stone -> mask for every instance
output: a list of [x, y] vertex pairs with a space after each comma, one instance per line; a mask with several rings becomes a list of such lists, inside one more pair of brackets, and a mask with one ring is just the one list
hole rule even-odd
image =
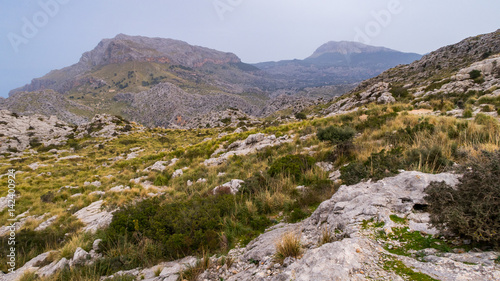
[[328, 172], [332, 171], [334, 167], [332, 163], [326, 162], [317, 162], [316, 165], [317, 166], [323, 170], [323, 171]]
[[239, 191], [239, 189], [244, 182], [245, 181], [237, 179], [233, 179], [229, 182], [227, 182], [223, 184], [220, 186], [215, 187], [212, 191], [213, 194], [216, 194], [220, 192], [225, 192], [225, 190], [230, 191], [228, 192], [234, 195]]
[[177, 169], [177, 171], [176, 169], [172, 175], [172, 179], [173, 178], [179, 177], [183, 175], [183, 170], [181, 169]]
[[44, 230], [48, 227], [53, 224], [58, 217], [59, 216], [55, 215], [51, 217], [50, 218], [43, 222], [33, 230], [37, 231], [41, 231]]
[[283, 136], [277, 139], [275, 135], [267, 135], [260, 133], [258, 134], [250, 135], [244, 140], [235, 141], [228, 146], [227, 151], [223, 153], [217, 157], [213, 157], [204, 161], [203, 164], [206, 166], [215, 166], [220, 165], [226, 161], [226, 160], [235, 155], [242, 156], [250, 154], [255, 153], [268, 147], [272, 147], [280, 145], [284, 143], [289, 143], [293, 141], [293, 136]]
[[61, 270], [67, 265], [69, 265], [69, 261], [65, 258], [60, 259], [62, 260], [55, 261], [37, 270], [36, 274], [41, 277], [48, 277], [53, 275], [57, 272]]
[[109, 188], [109, 192], [120, 192], [129, 191], [131, 188], [128, 186], [118, 185], [120, 186], [116, 186], [110, 189]]
[[172, 161], [157, 161], [151, 166], [144, 169], [143, 171], [146, 172], [154, 170], [159, 171], [164, 171], [166, 168], [165, 164], [166, 165], [167, 165]]
[[83, 208], [75, 213], [73, 215], [82, 221], [85, 225], [82, 231], [88, 231], [94, 233], [99, 229], [106, 227], [111, 223], [112, 217], [112, 213], [101, 209], [104, 202], [103, 200], [99, 200], [92, 203], [87, 207]]
[[78, 247], [75, 251], [75, 252], [72, 259], [69, 261], [69, 265], [72, 267], [78, 265], [82, 265], [90, 258], [89, 253], [82, 249], [83, 248]]

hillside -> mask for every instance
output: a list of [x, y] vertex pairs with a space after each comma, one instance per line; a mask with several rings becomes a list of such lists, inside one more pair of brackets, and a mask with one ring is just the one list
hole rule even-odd
[[[210, 93], [194, 93], [168, 82], [161, 83], [144, 92], [116, 93], [116, 102], [122, 103], [145, 123], [155, 124], [155, 112], [168, 112], [170, 125], [182, 127], [185, 115], [193, 119], [195, 129], [148, 127], [117, 116], [99, 114], [75, 127], [55, 117], [45, 118], [40, 115], [24, 116], [4, 110], [0, 111], [0, 177], [15, 183], [14, 195], [9, 195], [8, 184], [0, 187], [0, 244], [6, 249], [12, 232], [16, 235], [17, 271], [9, 274], [8, 256], [1, 256], [1, 280], [147, 280], [151, 281], [182, 280], [362, 280], [496, 280], [500, 278], [499, 212], [500, 208], [500, 50], [483, 55], [480, 50], [499, 45], [498, 32], [478, 36], [432, 52], [413, 64], [420, 65], [430, 58], [440, 58], [440, 65], [445, 65], [443, 55], [456, 48], [463, 51], [440, 69], [430, 68], [417, 73], [409, 72], [407, 67], [398, 66], [364, 83], [346, 95], [330, 100], [303, 101], [294, 109], [278, 110], [295, 102], [282, 95], [271, 100], [266, 107], [226, 108], [228, 103], [244, 105], [245, 98], [227, 92], [220, 100], [209, 97]], [[270, 114], [266, 119], [247, 116], [262, 109]], [[188, 106], [199, 112], [199, 118], [187, 114]], [[17, 221], [15, 230], [6, 226], [12, 217]], [[9, 204], [9, 197], [15, 197], [16, 205]], [[45, 89], [39, 95], [55, 93]], [[59, 109], [58, 114], [70, 114]]]

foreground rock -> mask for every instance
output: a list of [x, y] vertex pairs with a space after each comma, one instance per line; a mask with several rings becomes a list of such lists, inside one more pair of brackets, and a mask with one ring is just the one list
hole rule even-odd
[[[223, 270], [211, 268], [204, 272], [198, 280], [269, 280], [281, 281], [294, 280], [407, 280], [398, 271], [386, 266], [399, 262], [408, 269], [425, 274], [439, 280], [500, 280], [500, 266], [493, 261], [500, 255], [494, 252], [440, 253], [433, 249], [426, 249], [419, 252], [419, 258], [410, 256], [398, 256], [387, 251], [386, 247], [390, 241], [375, 239], [374, 230], [370, 230], [369, 221], [378, 222], [381, 232], [390, 233], [397, 227], [409, 227], [409, 231], [421, 231], [429, 234], [436, 230], [429, 225], [428, 214], [419, 211], [426, 203], [424, 189], [431, 181], [444, 181], [451, 185], [457, 185], [459, 176], [454, 174], [446, 173], [435, 175], [416, 172], [404, 172], [400, 175], [375, 182], [366, 182], [351, 186], [341, 186], [337, 193], [329, 200], [323, 202], [309, 218], [298, 224], [281, 224], [272, 228], [250, 243], [243, 249], [234, 249], [228, 254], [236, 260], [232, 266]], [[289, 232], [294, 232], [300, 237], [304, 254], [298, 259], [288, 258], [281, 264], [274, 262], [275, 244], [283, 234]], [[324, 229], [331, 231], [332, 239], [330, 243], [319, 244]], [[392, 214], [407, 220], [403, 225], [390, 220]]]

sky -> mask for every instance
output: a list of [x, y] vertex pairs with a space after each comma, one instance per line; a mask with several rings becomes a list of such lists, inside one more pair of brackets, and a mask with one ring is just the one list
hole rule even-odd
[[388, 47], [400, 51], [424, 54], [443, 46], [456, 43], [467, 37], [492, 32], [500, 28], [500, 1], [486, 0], [469, 1], [455, 0], [343, 0], [135, 0], [0, 0], [0, 97], [7, 97], [10, 90], [27, 84], [34, 78], [43, 76], [51, 70], [58, 69], [77, 63], [83, 53], [92, 50], [103, 38], [112, 38], [120, 33], [153, 37], [173, 38], [193, 44], [236, 54], [245, 62], [251, 63], [289, 59], [304, 59], [313, 53], [316, 48], [329, 41], [356, 41], [371, 45]]

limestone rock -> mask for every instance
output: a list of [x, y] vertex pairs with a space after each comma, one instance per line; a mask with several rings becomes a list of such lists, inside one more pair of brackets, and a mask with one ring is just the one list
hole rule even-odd
[[51, 276], [56, 273], [56, 272], [61, 270], [67, 265], [69, 265], [69, 261], [65, 258], [61, 258], [63, 259], [57, 261], [57, 260], [37, 270], [36, 274], [41, 277], [47, 277]]
[[228, 151], [215, 158], [211, 158], [204, 161], [204, 165], [209, 166], [215, 166], [219, 165], [223, 163], [230, 157], [235, 155], [242, 156], [254, 153], [268, 147], [272, 147], [280, 145], [285, 143], [289, 143], [293, 141], [293, 136], [283, 136], [277, 139], [275, 135], [254, 134], [247, 137], [247, 139], [231, 143], [228, 147]]
[[83, 248], [78, 247], [75, 252], [72, 259], [70, 260], [69, 265], [72, 267], [78, 265], [83, 265], [90, 257], [89, 253], [82, 249]]
[[35, 231], [41, 231], [45, 229], [54, 223], [55, 221], [58, 217], [59, 216], [55, 215], [40, 224], [39, 226], [35, 228]]
[[178, 169], [172, 174], [172, 178], [174, 178], [179, 177], [183, 175], [183, 171], [182, 169]]
[[103, 200], [99, 200], [94, 202], [88, 206], [76, 212], [74, 215], [79, 219], [85, 224], [83, 231], [95, 232], [97, 229], [107, 227], [111, 223], [112, 217], [112, 213], [101, 209], [104, 202]]

